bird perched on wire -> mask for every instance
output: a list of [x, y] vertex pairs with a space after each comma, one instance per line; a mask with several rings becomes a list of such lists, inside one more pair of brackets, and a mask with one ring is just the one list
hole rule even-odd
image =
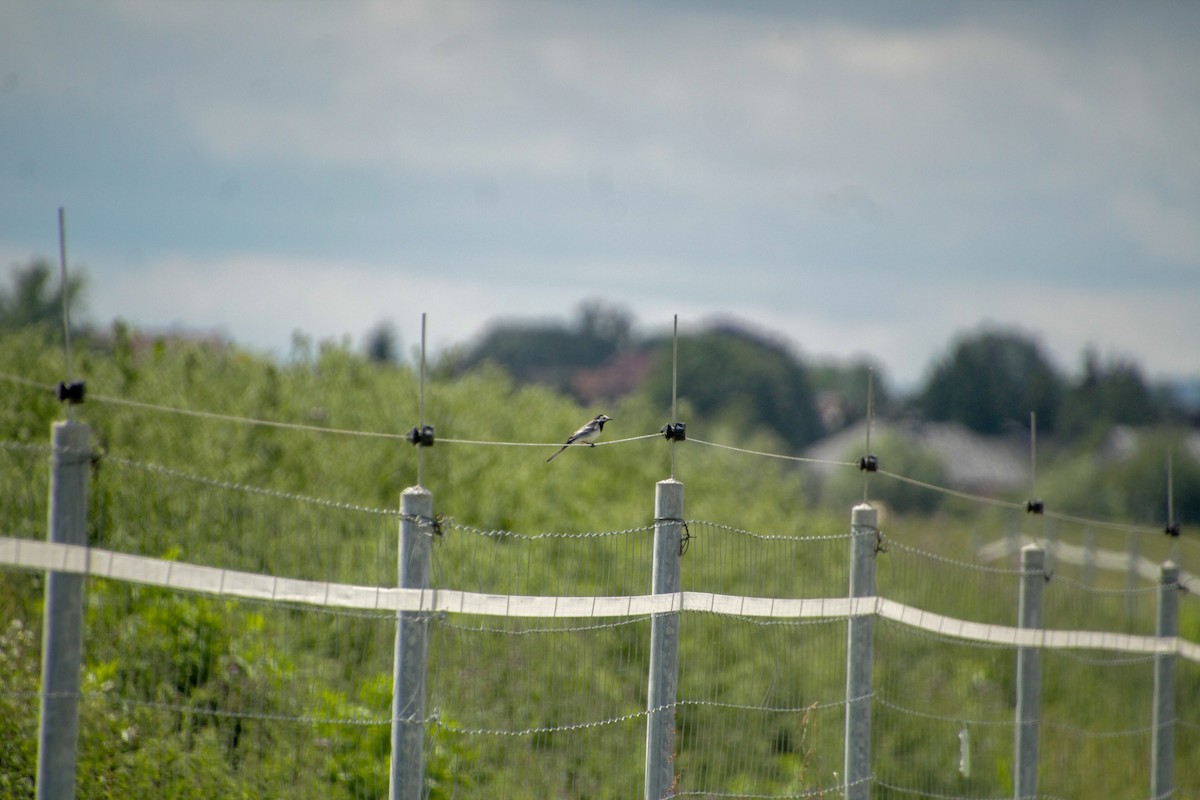
[[572, 445], [581, 444], [587, 444], [593, 447], [595, 441], [601, 434], [604, 424], [612, 419], [604, 414], [599, 414], [593, 419], [589, 421], [573, 433], [562, 447], [548, 458], [547, 462], [552, 460]]

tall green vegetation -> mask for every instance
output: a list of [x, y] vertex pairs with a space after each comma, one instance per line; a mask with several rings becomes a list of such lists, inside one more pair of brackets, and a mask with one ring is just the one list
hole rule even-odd
[[[289, 358], [275, 362], [217, 343], [147, 337], [116, 324], [97, 347], [80, 347], [76, 369], [93, 397], [74, 413], [92, 428], [95, 450], [89, 490], [89, 538], [99, 546], [156, 557], [293, 577], [387, 586], [395, 579], [397, 519], [375, 511], [396, 508], [399, 492], [417, 482], [417, 451], [398, 436], [417, 422], [419, 386], [412, 368], [299, 337]], [[393, 622], [385, 615], [357, 615], [199, 597], [92, 579], [88, 586], [79, 797], [380, 797], [385, 793]], [[549, 465], [541, 448], [466, 445], [449, 439], [556, 443], [596, 410], [613, 416], [606, 439], [655, 433], [669, 417], [669, 376], [661, 362], [644, 389], [593, 410], [546, 386], [518, 381], [496, 365], [461, 370], [448, 361], [432, 368], [425, 415], [439, 441], [423, 454], [423, 476], [444, 526], [435, 543], [435, 584], [496, 593], [621, 594], [647, 591], [654, 483], [671, 474], [670, 446], [660, 437], [567, 453]], [[430, 797], [627, 797], [640, 792], [647, 621], [630, 620], [563, 633], [550, 623], [456, 617], [435, 621], [435, 724], [427, 741]], [[681, 782], [722, 794], [797, 794], [832, 784], [840, 768], [844, 622], [770, 623], [695, 614], [681, 620], [681, 694], [678, 747]], [[676, 475], [686, 484], [691, 536], [682, 576], [687, 589], [770, 596], [841, 596], [845, 591], [847, 505], [860, 499], [862, 474], [848, 468], [818, 507], [804, 467], [685, 442], [677, 446]], [[1008, 790], [1005, 774], [1012, 695], [1010, 650], [956, 644], [879, 625], [879, 697], [910, 712], [881, 705], [875, 751], [880, 776], [939, 795], [997, 796]], [[766, 450], [792, 450], [815, 433], [806, 409], [814, 384], [785, 346], [728, 329], [681, 340], [680, 382], [690, 437]], [[880, 587], [888, 596], [932, 611], [1007, 624], [1013, 615], [1009, 574], [946, 573], [971, 556], [969, 528], [982, 538], [999, 537], [1010, 522], [955, 505], [932, 510], [920, 488], [874, 479], [871, 495], [906, 513], [883, 523], [893, 549], [881, 551]], [[42, 331], [28, 326], [0, 336], [0, 375], [17, 377], [0, 396], [0, 531], [33, 539], [45, 534], [47, 480], [44, 447], [62, 410], [46, 387], [62, 379], [62, 348]], [[0, 570], [0, 797], [32, 798], [42, 576]], [[1161, 497], [1160, 469], [1169, 432], [1129, 462], [1068, 457], [1039, 477], [1048, 500], [1076, 491], [1083, 510], [1144, 518], [1143, 498]], [[1046, 671], [1047, 716], [1093, 732], [1144, 727], [1124, 703], [1094, 703], [1117, 690], [1144, 708], [1149, 674], [1143, 662], [1114, 690], [1111, 670], [1057, 654]], [[1131, 758], [1126, 738], [1060, 736], [1046, 743], [1049, 761], [1077, 766], [1054, 790], [1065, 796], [1114, 796], [1142, 792], [1143, 747]], [[1102, 595], [1094, 606], [1067, 609], [1076, 627], [1147, 632], [1122, 598]], [[213, 414], [393, 436], [360, 437], [148, 410], [112, 398]], [[948, 768], [963, 714], [979, 719], [973, 776]], [[888, 468], [936, 484], [946, 475], [924, 453], [905, 450]], [[1182, 491], [1198, 479], [1189, 455], [1174, 450], [1179, 519], [1195, 519]], [[1180, 704], [1200, 702], [1195, 671], [1181, 671]], [[712, 376], [729, 381], [732, 404], [707, 394]], [[1200, 774], [1195, 748], [1184, 748], [1178, 774]], [[624, 722], [561, 731], [562, 726], [627, 716]], [[1200, 621], [1188, 610], [1183, 633], [1195, 640]], [[520, 736], [470, 733], [487, 727], [525, 731]], [[771, 535], [823, 537], [800, 546]], [[773, 408], [777, 416], [760, 426], [754, 414]], [[743, 712], [738, 706], [785, 708], [782, 712]], [[575, 532], [615, 532], [610, 536], [565, 538]]]

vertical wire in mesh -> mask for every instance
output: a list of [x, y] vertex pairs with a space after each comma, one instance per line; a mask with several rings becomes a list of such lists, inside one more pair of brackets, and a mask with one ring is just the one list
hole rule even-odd
[[1012, 706], [1016, 648], [957, 640], [917, 630], [888, 620], [878, 620], [875, 630], [876, 684], [873, 711], [872, 753], [876, 779], [882, 786], [930, 797], [983, 798], [1000, 797], [1010, 784], [1014, 727]]

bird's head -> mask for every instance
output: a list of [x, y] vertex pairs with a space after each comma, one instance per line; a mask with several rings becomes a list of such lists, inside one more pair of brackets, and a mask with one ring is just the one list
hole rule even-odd
[[603, 413], [598, 415], [593, 419], [602, 430], [604, 424], [612, 419], [604, 414]]

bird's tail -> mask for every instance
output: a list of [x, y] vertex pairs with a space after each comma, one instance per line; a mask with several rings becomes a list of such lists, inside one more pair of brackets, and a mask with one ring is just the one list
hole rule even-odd
[[567, 449], [568, 445], [564, 445], [547, 459], [547, 464]]

